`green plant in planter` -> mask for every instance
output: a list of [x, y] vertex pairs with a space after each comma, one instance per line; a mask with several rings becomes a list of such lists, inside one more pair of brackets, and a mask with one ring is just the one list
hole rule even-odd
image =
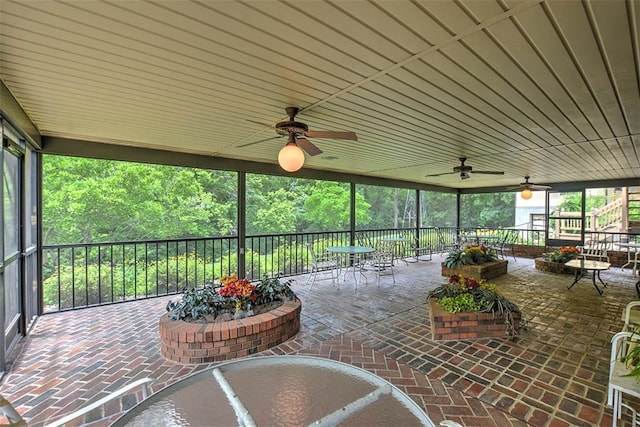
[[523, 322], [522, 313], [518, 305], [508, 299], [497, 292], [495, 284], [456, 274], [450, 276], [447, 283], [439, 286], [428, 293], [427, 299], [434, 297], [442, 307], [450, 313], [457, 313], [466, 311], [475, 312], [487, 312], [496, 315], [503, 315], [507, 326], [507, 334], [512, 337], [516, 336], [514, 313], [518, 315]]
[[543, 258], [548, 261], [560, 263], [565, 263], [569, 261], [578, 257], [580, 253], [580, 249], [575, 246], [566, 246], [564, 247], [555, 249], [554, 251], [543, 254]]
[[279, 301], [290, 300], [296, 300], [296, 295], [291, 288], [292, 280], [281, 282], [279, 277], [272, 277], [265, 275], [263, 279], [255, 285], [245, 279], [241, 279], [234, 275], [221, 277], [218, 282], [208, 283], [202, 288], [189, 288], [183, 291], [182, 298], [176, 302], [169, 301], [166, 308], [170, 320], [198, 321], [206, 317], [215, 317], [221, 314], [228, 313], [234, 318], [248, 317], [254, 314], [254, 308], [263, 305]]
[[629, 369], [629, 373], [623, 376], [628, 376], [635, 377], [636, 381], [640, 382], [640, 337], [638, 327], [636, 326], [633, 331], [632, 335], [627, 338], [628, 342], [628, 349], [625, 355], [622, 356], [621, 359], [627, 369]]
[[447, 254], [444, 263], [447, 268], [456, 268], [465, 265], [480, 265], [489, 262], [496, 261], [498, 257], [497, 253], [491, 248], [483, 246], [465, 246], [460, 249], [456, 249]]

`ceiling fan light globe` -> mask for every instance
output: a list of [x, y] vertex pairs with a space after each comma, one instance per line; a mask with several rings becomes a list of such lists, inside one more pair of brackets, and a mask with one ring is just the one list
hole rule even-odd
[[522, 199], [527, 200], [531, 199], [533, 194], [532, 195], [532, 191], [530, 189], [526, 188], [521, 193], [521, 195]]
[[294, 143], [285, 145], [280, 151], [278, 155], [278, 163], [285, 171], [290, 172], [294, 172], [299, 170], [303, 166], [305, 158], [302, 150]]

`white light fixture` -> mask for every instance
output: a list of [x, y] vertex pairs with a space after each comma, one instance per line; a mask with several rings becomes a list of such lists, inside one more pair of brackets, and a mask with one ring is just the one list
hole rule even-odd
[[303, 166], [305, 158], [304, 153], [298, 146], [295, 141], [295, 137], [293, 133], [290, 133], [288, 142], [280, 151], [278, 155], [278, 163], [286, 172], [294, 172], [299, 170]]
[[528, 188], [524, 188], [526, 189], [522, 190], [521, 195], [522, 199], [523, 199], [527, 200], [532, 198], [532, 191]]

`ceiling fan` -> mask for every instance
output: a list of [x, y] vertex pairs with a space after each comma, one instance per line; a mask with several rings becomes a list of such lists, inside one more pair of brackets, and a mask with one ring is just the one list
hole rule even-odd
[[544, 185], [540, 185], [529, 182], [529, 176], [525, 176], [525, 182], [519, 184], [515, 186], [509, 187], [507, 187], [507, 190], [526, 190], [524, 189], [533, 190], [544, 190], [552, 188], [549, 186]]
[[314, 156], [322, 153], [322, 150], [304, 137], [315, 138], [340, 139], [357, 141], [357, 137], [354, 132], [328, 131], [310, 131], [305, 123], [295, 121], [295, 116], [301, 110], [296, 107], [288, 107], [284, 109], [289, 117], [288, 121], [279, 122], [275, 124], [275, 130], [278, 136], [252, 142], [238, 147], [245, 147], [269, 140], [287, 137], [288, 139], [287, 145], [294, 144], [302, 149], [311, 156]]
[[425, 177], [433, 177], [451, 174], [459, 174], [461, 179], [469, 179], [471, 174], [485, 174], [500, 175], [504, 175], [504, 171], [474, 171], [472, 167], [465, 165], [466, 157], [459, 158], [461, 165], [454, 167], [452, 172], [448, 172], [435, 174], [425, 175]]

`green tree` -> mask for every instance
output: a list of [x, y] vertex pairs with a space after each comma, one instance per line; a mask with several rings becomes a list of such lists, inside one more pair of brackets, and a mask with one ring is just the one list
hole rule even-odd
[[515, 225], [515, 201], [516, 193], [510, 192], [508, 193], [497, 193], [465, 194], [461, 194], [460, 221], [462, 227], [490, 227], [494, 228], [511, 226]]
[[138, 240], [227, 235], [235, 229], [235, 200], [227, 186], [219, 199], [215, 199], [216, 194], [208, 190], [223, 181], [233, 181], [233, 173], [157, 165], [46, 155], [43, 162], [43, 226], [44, 244]]
[[[307, 231], [335, 230], [343, 230], [348, 229], [350, 221], [350, 191], [348, 185], [330, 181], [318, 181], [311, 187], [309, 195], [306, 198], [304, 204], [304, 217], [308, 223]], [[368, 223], [370, 220], [369, 210], [371, 206], [365, 199], [362, 194], [356, 193], [356, 221], [358, 224], [363, 223]]]

